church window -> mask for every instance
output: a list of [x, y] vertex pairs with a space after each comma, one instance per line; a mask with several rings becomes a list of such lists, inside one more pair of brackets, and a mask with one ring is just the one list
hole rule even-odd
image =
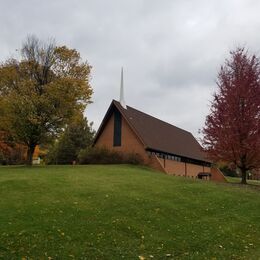
[[121, 115], [119, 111], [115, 110], [114, 115], [114, 134], [113, 145], [116, 146], [121, 146], [121, 143], [122, 121]]

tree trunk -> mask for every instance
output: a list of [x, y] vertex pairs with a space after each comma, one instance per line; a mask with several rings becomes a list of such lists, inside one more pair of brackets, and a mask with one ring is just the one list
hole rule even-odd
[[241, 184], [247, 184], [247, 170], [243, 169], [241, 169], [241, 176], [242, 174]]
[[32, 166], [33, 156], [35, 149], [36, 145], [32, 144], [34, 145], [28, 145], [27, 152], [27, 163], [25, 163], [29, 166]]

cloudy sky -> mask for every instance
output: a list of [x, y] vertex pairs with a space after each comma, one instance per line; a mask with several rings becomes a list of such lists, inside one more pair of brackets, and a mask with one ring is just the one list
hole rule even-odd
[[94, 127], [97, 129], [112, 99], [118, 99], [119, 95], [120, 75], [120, 67], [124, 67], [125, 100], [128, 105], [192, 132], [197, 137], [198, 129], [203, 126], [205, 118], [209, 110], [209, 102], [216, 87], [215, 82], [217, 72], [231, 50], [238, 46], [245, 46], [255, 53], [260, 54], [260, 0], [125, 0], [23, 0], [0, 0], [0, 60], [2, 61], [15, 54], [15, 50], [20, 48], [22, 43], [28, 34], [34, 34], [43, 40], [52, 37], [56, 38], [56, 43], [77, 49], [83, 58], [93, 66], [91, 83], [94, 90], [93, 103], [87, 109], [86, 114], [89, 120], [94, 122]]

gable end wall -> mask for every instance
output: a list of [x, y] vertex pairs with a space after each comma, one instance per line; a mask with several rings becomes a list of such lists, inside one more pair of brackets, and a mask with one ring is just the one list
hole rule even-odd
[[137, 153], [143, 157], [144, 161], [148, 157], [143, 145], [136, 135], [129, 126], [125, 119], [122, 116], [122, 127], [121, 134], [122, 132], [121, 141], [121, 146], [113, 146], [114, 126], [114, 115], [113, 113], [103, 130], [95, 144], [95, 147], [104, 147], [108, 149], [112, 149], [119, 152], [130, 153]]

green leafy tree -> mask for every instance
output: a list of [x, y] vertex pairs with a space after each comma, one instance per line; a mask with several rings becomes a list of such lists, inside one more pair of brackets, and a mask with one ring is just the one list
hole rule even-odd
[[70, 164], [77, 160], [80, 150], [91, 146], [95, 132], [92, 128], [92, 123], [89, 124], [86, 118], [82, 114], [78, 114], [78, 115], [74, 117], [72, 121], [67, 125], [64, 131], [56, 142], [51, 148], [47, 157], [47, 163], [58, 164]]
[[65, 46], [56, 46], [53, 41], [43, 42], [33, 36], [29, 36], [22, 46], [21, 51], [21, 60], [9, 59], [0, 65], [0, 111], [1, 129], [10, 133], [18, 141], [23, 143], [28, 147], [27, 152], [27, 161], [30, 166], [32, 163], [32, 158], [36, 145], [46, 143], [52, 138], [58, 135], [74, 114], [79, 112], [83, 113], [90, 100], [92, 93], [92, 89], [89, 82], [91, 67], [87, 62], [82, 61], [79, 53], [74, 49], [70, 49]]

